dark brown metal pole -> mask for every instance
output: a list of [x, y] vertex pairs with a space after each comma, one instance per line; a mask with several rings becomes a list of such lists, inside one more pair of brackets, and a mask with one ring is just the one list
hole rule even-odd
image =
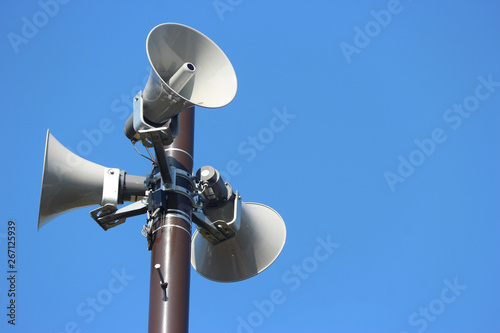
[[[153, 225], [151, 266], [149, 316], [148, 333], [154, 333], [188, 333], [189, 309], [190, 270], [191, 219], [192, 204], [189, 198], [182, 194], [170, 191], [167, 194], [167, 207], [158, 222]], [[194, 116], [194, 107], [182, 111], [179, 115], [179, 134], [171, 145], [164, 147], [170, 164], [191, 174], [193, 166]], [[162, 273], [165, 281], [168, 285], [166, 289], [166, 301], [163, 297], [159, 274], [155, 268], [155, 264], [160, 264]], [[191, 190], [191, 185], [186, 179], [177, 177], [177, 184]]]

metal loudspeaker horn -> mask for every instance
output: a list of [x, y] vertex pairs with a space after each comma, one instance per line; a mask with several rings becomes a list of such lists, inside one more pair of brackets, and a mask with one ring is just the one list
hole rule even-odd
[[[135, 201], [145, 193], [144, 183], [145, 177], [130, 176], [118, 169], [105, 167], [86, 160], [76, 155], [66, 148], [47, 131], [40, 203], [38, 229], [59, 215], [76, 208], [94, 205], [110, 205], [114, 206], [124, 201]], [[125, 178], [128, 183], [125, 185]]]
[[[268, 206], [257, 203], [243, 203], [238, 192], [233, 193], [229, 184], [223, 182], [217, 171], [214, 173], [207, 167], [200, 168], [203, 180], [203, 171], [208, 178], [213, 178], [215, 182], [206, 184], [204, 192], [207, 199], [203, 208], [204, 222], [198, 213], [193, 214], [193, 221], [200, 226], [193, 234], [191, 246], [191, 264], [199, 274], [208, 279], [219, 282], [234, 282], [244, 280], [259, 274], [272, 264], [280, 254], [284, 246], [286, 238], [286, 228], [283, 220], [277, 212]], [[213, 205], [216, 200], [221, 204]], [[227, 200], [219, 200], [225, 196]]]
[[152, 29], [148, 36], [146, 45], [148, 58], [152, 67], [151, 74], [142, 94], [137, 94], [136, 99], [142, 99], [141, 115], [136, 109], [126, 122], [124, 131], [129, 139], [138, 139], [137, 131], [151, 127], [159, 127], [167, 121], [185, 109], [195, 105], [207, 108], [218, 108], [226, 105], [233, 100], [237, 89], [237, 79], [233, 68], [229, 60], [220, 48], [206, 36], [194, 29], [184, 25], [172, 23], [164, 23]]

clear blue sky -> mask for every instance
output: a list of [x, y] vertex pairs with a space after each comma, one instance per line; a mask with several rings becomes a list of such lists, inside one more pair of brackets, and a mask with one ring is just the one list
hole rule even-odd
[[[497, 1], [384, 0], [380, 1], [125, 1], [109, 3], [82, 1], [31, 0], [5, 3], [0, 15], [3, 149], [0, 231], [0, 332], [143, 332], [147, 331], [150, 253], [141, 232], [144, 216], [132, 218], [120, 226], [105, 232], [87, 214], [93, 207], [79, 209], [57, 218], [36, 232], [46, 132], [48, 128], [60, 142], [88, 160], [139, 175], [147, 175], [151, 163], [137, 155], [121, 130], [131, 109], [131, 99], [145, 84], [150, 68], [145, 49], [146, 36], [153, 27], [164, 22], [179, 22], [201, 31], [218, 44], [232, 62], [238, 78], [238, 92], [232, 103], [222, 109], [196, 109], [195, 169], [208, 164], [226, 173], [229, 183], [242, 194], [244, 201], [264, 203], [279, 211], [287, 225], [287, 242], [281, 255], [270, 268], [250, 280], [224, 285], [206, 280], [192, 270], [190, 308], [190, 332], [384, 332], [500, 332], [500, 270], [498, 264], [500, 245], [499, 176], [500, 120], [500, 9]], [[7, 221], [16, 221], [16, 326], [8, 325]], [[99, 129], [102, 135], [91, 143], [85, 134]]]

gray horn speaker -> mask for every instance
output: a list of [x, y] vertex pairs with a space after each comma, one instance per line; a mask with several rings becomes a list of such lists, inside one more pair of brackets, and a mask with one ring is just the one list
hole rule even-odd
[[[213, 41], [193, 28], [184, 25], [173, 23], [167, 23], [156, 26], [149, 33], [146, 44], [148, 58], [152, 68], [149, 79], [142, 93], [144, 120], [154, 127], [158, 127], [185, 109], [192, 106], [199, 106], [207, 108], [217, 108], [225, 106], [233, 100], [237, 90], [237, 81], [235, 72], [229, 60], [224, 53]], [[132, 115], [127, 121], [125, 127], [125, 134], [130, 138], [137, 134]]]
[[262, 204], [254, 203], [242, 203], [240, 227], [235, 236], [217, 244], [213, 245], [196, 230], [192, 237], [191, 254], [191, 262], [196, 271], [205, 278], [219, 282], [234, 282], [244, 280], [259, 274], [273, 263], [282, 250], [286, 239], [286, 228], [283, 220], [279, 214], [271, 208]]
[[143, 182], [146, 177], [132, 176], [126, 176], [130, 179], [127, 192], [123, 190], [125, 173], [116, 168], [108, 168], [86, 160], [76, 155], [66, 148], [47, 131], [40, 203], [38, 229], [57, 216], [70, 210], [86, 206], [110, 204], [116, 205], [124, 200], [135, 201], [135, 196], [144, 196], [145, 189]]

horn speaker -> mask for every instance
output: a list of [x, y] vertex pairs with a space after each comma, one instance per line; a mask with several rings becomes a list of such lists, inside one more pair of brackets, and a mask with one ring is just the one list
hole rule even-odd
[[[229, 60], [224, 53], [213, 41], [193, 28], [184, 25], [173, 23], [166, 23], [157, 26], [149, 33], [146, 44], [148, 58], [152, 68], [149, 79], [143, 91], [143, 104], [144, 120], [154, 127], [158, 127], [185, 109], [192, 106], [199, 106], [207, 108], [218, 108], [226, 105], [233, 100], [237, 89], [237, 81], [235, 72]], [[125, 125], [125, 133], [130, 140], [138, 132], [131, 115]]]
[[146, 177], [128, 175], [123, 171], [113, 168], [108, 168], [86, 160], [76, 155], [66, 148], [47, 130], [39, 213], [38, 229], [59, 215], [71, 210], [86, 206], [112, 204], [114, 206], [124, 201], [136, 201], [145, 195], [144, 181]]
[[286, 228], [283, 220], [279, 214], [271, 208], [265, 205], [256, 203], [243, 203], [241, 209], [241, 222], [240, 227], [235, 236], [222, 242], [213, 245], [196, 230], [192, 237], [191, 250], [191, 264], [199, 274], [208, 279], [219, 282], [234, 282], [244, 280], [259, 274], [273, 263], [283, 248], [286, 238]]

